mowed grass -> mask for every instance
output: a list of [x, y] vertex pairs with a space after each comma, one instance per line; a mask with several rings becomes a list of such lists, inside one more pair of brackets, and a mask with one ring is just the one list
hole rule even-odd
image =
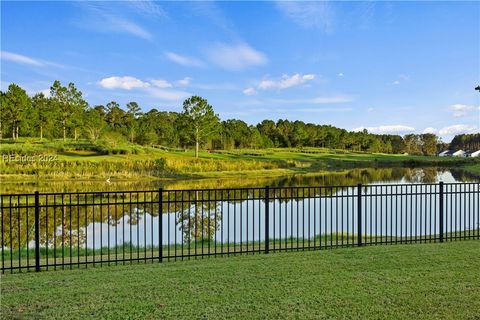
[[480, 240], [433, 244], [382, 246], [303, 252], [277, 253], [171, 262], [74, 270], [6, 275], [1, 277], [1, 316], [5, 319], [19, 318], [52, 319], [154, 319], [170, 318], [197, 319], [201, 318], [216, 319], [232, 318], [237, 319], [320, 319], [334, 318], [357, 319], [478, 319], [480, 307]]

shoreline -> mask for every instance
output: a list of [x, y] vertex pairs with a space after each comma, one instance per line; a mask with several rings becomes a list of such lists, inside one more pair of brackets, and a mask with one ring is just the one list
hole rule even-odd
[[[287, 169], [275, 169], [232, 171], [221, 171], [201, 172], [194, 174], [171, 174], [163, 176], [159, 176], [139, 174], [134, 171], [115, 175], [115, 173], [102, 172], [94, 175], [79, 175], [73, 172], [66, 172], [62, 174], [49, 174], [45, 175], [23, 174], [0, 174], [0, 182], [7, 183], [33, 183], [41, 181], [44, 182], [60, 182], [75, 179], [75, 182], [102, 182], [109, 178], [114, 178], [116, 182], [127, 182], [132, 181], [132, 175], [139, 182], [171, 182], [188, 180], [197, 181], [213, 179], [244, 178], [274, 178], [288, 176], [311, 176], [331, 174], [340, 174], [357, 169], [411, 169], [434, 168], [440, 170], [449, 170], [465, 174], [474, 179], [480, 179], [480, 165], [467, 166], [429, 165], [418, 164], [414, 166], [399, 163], [389, 164], [384, 163], [373, 166], [350, 166], [331, 168], [325, 168], [318, 170], [317, 168]], [[64, 176], [69, 174], [72, 176]]]

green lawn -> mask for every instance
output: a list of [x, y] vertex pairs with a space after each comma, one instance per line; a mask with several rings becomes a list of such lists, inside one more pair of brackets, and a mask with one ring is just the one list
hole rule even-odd
[[332, 250], [202, 259], [189, 261], [105, 267], [101, 268], [6, 275], [1, 277], [1, 318], [90, 319], [151, 319], [174, 318], [194, 319], [201, 318], [273, 319], [286, 318], [311, 319], [331, 318], [390, 319], [478, 319], [480, 307], [480, 241], [458, 241], [453, 243], [386, 246], [377, 246]]

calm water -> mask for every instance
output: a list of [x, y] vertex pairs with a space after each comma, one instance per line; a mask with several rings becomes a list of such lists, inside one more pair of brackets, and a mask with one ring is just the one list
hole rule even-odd
[[[180, 197], [186, 201], [175, 206], [167, 203], [163, 210], [162, 239], [160, 240], [158, 208], [151, 204], [137, 206], [133, 205], [108, 205], [58, 209], [49, 210], [48, 215], [42, 210], [42, 244], [51, 247], [61, 245], [86, 248], [115, 247], [125, 244], [143, 247], [163, 245], [187, 245], [195, 241], [209, 240], [219, 243], [239, 243], [264, 241], [265, 231], [265, 204], [263, 200], [256, 200], [246, 192], [239, 195], [232, 195], [229, 201], [193, 201], [199, 194], [191, 192]], [[44, 191], [101, 190], [106, 191], [132, 189], [154, 190], [161, 187], [167, 190], [192, 188], [248, 187], [269, 185], [273, 187], [320, 186], [368, 184], [372, 186], [404, 184], [405, 190], [400, 187], [369, 187], [364, 190], [365, 197], [362, 210], [365, 214], [362, 227], [364, 234], [381, 236], [410, 237], [434, 234], [438, 233], [439, 220], [436, 214], [436, 187], [412, 187], [406, 185], [414, 183], [461, 182], [474, 180], [449, 170], [392, 168], [386, 169], [358, 169], [327, 174], [282, 177], [271, 179], [213, 180], [183, 181], [115, 182], [108, 184], [97, 182], [80, 182], [20, 184], [14, 183], [3, 185], [4, 191], [22, 190], [26, 192], [37, 189]], [[293, 193], [272, 195], [269, 204], [270, 219], [269, 238], [275, 239], [299, 238], [303, 241], [330, 234], [353, 234], [357, 232], [356, 207], [356, 188], [338, 188], [322, 192], [318, 189], [294, 189]], [[470, 187], [468, 196], [454, 194], [447, 196], [445, 221], [449, 232], [479, 229], [479, 184], [475, 183]], [[7, 236], [11, 224], [13, 247], [27, 243], [33, 248], [33, 234], [25, 235], [25, 221], [9, 223], [7, 211], [2, 216]], [[419, 193], [412, 196], [391, 196], [398, 193]], [[200, 199], [208, 199], [202, 194]], [[4, 245], [9, 248], [7, 240]]]
[[20, 181], [3, 179], [0, 185], [0, 194], [44, 192], [108, 191], [139, 190], [157, 190], [158, 188], [173, 189], [233, 188], [242, 187], [256, 187], [269, 185], [273, 187], [296, 186], [318, 186], [349, 185], [379, 183], [434, 183], [440, 181], [451, 182], [478, 181], [478, 179], [458, 171], [452, 171], [447, 169], [427, 168], [420, 169], [402, 168], [368, 168], [364, 169], [357, 169], [307, 174], [303, 174], [273, 177], [249, 176], [215, 179], [145, 180], [117, 180], [112, 176], [110, 184], [103, 180], [99, 181], [83, 180], [74, 179], [65, 181], [46, 180], [42, 181]]
[[[213, 208], [192, 204], [185, 205], [181, 210], [172, 210], [163, 215], [162, 245], [187, 245], [190, 240], [205, 240], [209, 238], [220, 244], [231, 243], [257, 242], [265, 240], [265, 201], [249, 199], [241, 201], [226, 201], [216, 202]], [[269, 234], [271, 239], [297, 238], [310, 240], [321, 235], [342, 234], [353, 234], [357, 233], [356, 188], [341, 188], [326, 195], [295, 188], [291, 195], [277, 195], [278, 199], [272, 199], [269, 204], [270, 222]], [[389, 183], [381, 182], [383, 187], [365, 188], [362, 209], [364, 214], [362, 227], [364, 234], [370, 235], [394, 237], [412, 237], [439, 234], [438, 200], [438, 186], [392, 186], [398, 183], [411, 183], [403, 178]], [[148, 209], [135, 211], [134, 217], [124, 216], [116, 226], [117, 232], [115, 236], [102, 241], [103, 246], [113, 246], [126, 242], [141, 246], [159, 246], [159, 218], [149, 214]], [[479, 184], [473, 184], [464, 190], [469, 194], [448, 194], [445, 201], [445, 221], [448, 232], [452, 232], [479, 229]], [[104, 236], [113, 229], [104, 223], [92, 223], [87, 227], [88, 243], [92, 244], [95, 236], [97, 243], [101, 232]], [[449, 172], [438, 174], [437, 181], [457, 182]], [[409, 193], [413, 196], [397, 196]], [[380, 182], [370, 184], [379, 186]], [[461, 191], [452, 189], [448, 191]]]

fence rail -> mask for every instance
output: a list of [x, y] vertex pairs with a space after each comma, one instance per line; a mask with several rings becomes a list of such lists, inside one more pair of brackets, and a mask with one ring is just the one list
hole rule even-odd
[[443, 183], [436, 184], [401, 184], [313, 187], [277, 187], [187, 190], [160, 190], [112, 192], [46, 193], [0, 195], [1, 271], [19, 272], [69, 268], [154, 261], [160, 262], [181, 259], [248, 253], [264, 253], [293, 250], [304, 250], [386, 244], [438, 242], [480, 238], [480, 183]]

